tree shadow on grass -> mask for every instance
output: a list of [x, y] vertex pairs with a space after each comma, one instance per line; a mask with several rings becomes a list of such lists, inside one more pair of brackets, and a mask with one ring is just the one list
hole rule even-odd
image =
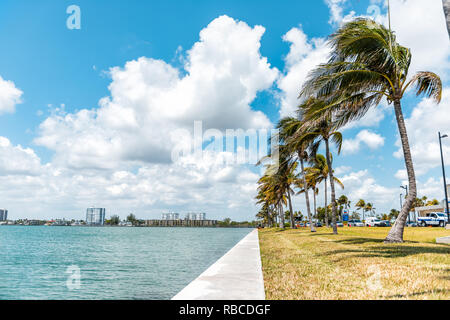
[[334, 234], [332, 232], [326, 233], [320, 233], [314, 232], [316, 233], [311, 232], [310, 235], [311, 236], [331, 236], [329, 235], [333, 236]]
[[356, 249], [345, 250], [345, 249], [329, 251], [323, 254], [329, 256], [342, 254], [349, 253], [355, 253], [355, 255], [343, 257], [338, 260], [343, 260], [351, 258], [368, 258], [372, 257], [393, 258], [405, 257], [413, 255], [430, 253], [437, 254], [450, 255], [450, 247], [437, 246], [429, 247], [418, 246], [408, 245], [383, 245], [381, 246], [376, 246], [368, 247], [363, 250]]
[[339, 240], [338, 240], [333, 241], [337, 243], [348, 244], [357, 244], [376, 243], [383, 243], [384, 239], [370, 238], [362, 238], [358, 237], [356, 238], [351, 238]]
[[399, 299], [411, 297], [424, 295], [429, 294], [446, 294], [450, 292], [450, 290], [446, 289], [434, 289], [436, 290], [431, 290], [427, 291], [417, 292], [406, 295], [398, 294], [385, 297], [388, 298]]

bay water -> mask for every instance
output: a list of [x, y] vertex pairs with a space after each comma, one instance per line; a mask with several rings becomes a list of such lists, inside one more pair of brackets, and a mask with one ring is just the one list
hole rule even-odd
[[170, 299], [223, 255], [252, 230], [244, 228], [175, 228], [65, 227], [31, 226], [0, 226], [0, 299], [41, 299], [60, 300], [73, 299], [77, 300], [92, 299], [98, 300], [123, 299]]

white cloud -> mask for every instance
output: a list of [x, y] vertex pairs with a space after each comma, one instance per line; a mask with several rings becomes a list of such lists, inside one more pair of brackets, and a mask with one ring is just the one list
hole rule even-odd
[[24, 148], [19, 145], [15, 146], [11, 144], [10, 140], [4, 137], [0, 137], [0, 154], [2, 155], [0, 158], [0, 175], [3, 176], [23, 174], [30, 175], [36, 175], [40, 173], [41, 165], [39, 157], [35, 154], [33, 150], [29, 148]]
[[407, 176], [407, 171], [405, 169], [401, 169], [396, 172], [395, 177], [398, 179], [403, 181], [401, 182], [407, 181], [408, 177]]
[[270, 88], [278, 75], [278, 70], [271, 67], [266, 58], [260, 55], [260, 40], [265, 30], [262, 26], [249, 27], [245, 22], [238, 21], [226, 16], [221, 16], [213, 21], [200, 32], [200, 39], [187, 53], [184, 73], [163, 61], [143, 57], [126, 63], [125, 68], [115, 67], [110, 70], [112, 81], [109, 87], [111, 96], [100, 99], [100, 109], [82, 110], [74, 114], [58, 113], [48, 118], [40, 125], [40, 136], [36, 139], [36, 143], [56, 151], [55, 162], [77, 168], [113, 168], [125, 161], [133, 163], [169, 162], [171, 151], [177, 142], [174, 133], [176, 129], [192, 129], [195, 120], [202, 120], [204, 128], [231, 129], [266, 128], [272, 125], [264, 113], [252, 110], [250, 105], [259, 92]]
[[358, 133], [354, 139], [348, 139], [344, 140], [343, 144], [342, 149], [343, 154], [353, 154], [357, 152], [361, 149], [361, 145], [364, 144], [372, 150], [374, 150], [384, 145], [384, 137], [376, 133], [372, 132], [368, 130], [363, 130]]
[[277, 82], [278, 87], [281, 91], [280, 96], [280, 117], [290, 116], [294, 116], [296, 108], [299, 104], [298, 98], [302, 84], [304, 83], [310, 71], [318, 65], [327, 61], [330, 51], [324, 38], [314, 38], [309, 40], [301, 28], [293, 28], [282, 37], [284, 41], [291, 43], [289, 52], [285, 59], [286, 67], [284, 73]]
[[5, 113], [14, 113], [16, 105], [22, 102], [21, 98], [23, 93], [20, 89], [16, 88], [15, 84], [11, 81], [5, 80], [0, 76], [0, 114]]
[[[423, 175], [431, 169], [440, 166], [440, 153], [438, 136], [438, 132], [450, 134], [449, 130], [450, 108], [449, 110], [450, 100], [450, 88], [444, 88], [441, 104], [437, 105], [433, 100], [426, 98], [421, 100], [418, 105], [414, 108], [410, 117], [405, 119], [411, 151], [417, 175]], [[445, 159], [450, 159], [450, 139], [442, 139], [443, 150]], [[403, 158], [403, 152], [399, 138], [396, 143], [398, 149], [393, 155], [399, 159]]]
[[388, 188], [378, 184], [374, 178], [369, 174], [368, 169], [356, 172], [352, 172], [340, 179], [343, 183], [345, 187], [345, 192], [354, 204], [360, 199], [363, 199], [367, 202], [373, 203], [381, 209], [386, 209], [394, 203], [396, 203], [397, 195], [397, 188]]
[[[159, 218], [162, 211], [173, 210], [183, 213], [190, 210], [206, 211], [209, 218], [223, 218], [227, 216], [236, 219], [252, 219], [255, 211], [253, 198], [256, 190], [257, 175], [244, 166], [224, 166], [213, 160], [220, 155], [209, 153], [204, 160], [193, 165], [187, 164], [190, 160], [181, 158], [177, 164], [151, 164], [139, 167], [135, 172], [123, 170], [111, 170], [100, 172], [79, 171], [52, 165], [40, 166], [34, 154], [30, 151], [8, 145], [8, 150], [1, 148], [3, 153], [10, 152], [6, 155], [11, 157], [19, 151], [23, 153], [21, 159], [16, 155], [15, 162], [21, 161], [24, 165], [19, 167], [8, 168], [8, 175], [0, 162], [0, 189], [3, 203], [10, 210], [11, 218], [27, 217], [34, 218], [70, 217], [84, 219], [85, 208], [93, 205], [107, 208], [107, 216], [118, 213], [123, 219], [131, 210], [140, 218]], [[32, 163], [36, 168], [36, 173], [22, 168], [29, 168]], [[5, 140], [0, 140], [2, 144], [6, 144]]]
[[107, 215], [118, 213], [123, 217], [131, 211], [141, 218], [157, 218], [164, 210], [175, 210], [181, 213], [191, 210], [206, 211], [209, 218], [253, 219], [256, 210], [254, 200], [258, 176], [247, 166], [225, 165], [219, 160], [231, 155], [210, 150], [204, 152], [203, 160], [193, 159], [194, 155], [182, 156], [173, 164], [170, 157], [173, 146], [186, 143], [186, 133], [191, 135], [195, 120], [201, 120], [205, 132], [208, 128], [227, 129], [251, 129], [268, 128], [272, 126], [266, 115], [250, 107], [258, 92], [271, 88], [279, 73], [260, 53], [260, 40], [265, 30], [260, 26], [252, 27], [224, 15], [214, 20], [200, 32], [200, 40], [185, 54], [183, 71], [163, 61], [144, 57], [128, 62], [122, 67], [111, 68], [109, 72], [112, 81], [109, 87], [110, 95], [99, 101], [99, 108], [86, 109], [68, 114], [62, 105], [50, 111], [50, 116], [41, 123], [39, 136], [34, 141], [54, 151], [54, 159], [44, 166], [32, 150], [13, 145], [7, 140], [0, 140], [4, 162], [0, 162], [0, 192], [12, 218], [25, 217], [71, 217], [83, 219], [85, 208], [94, 205], [108, 208]]
[[391, 20], [392, 28], [396, 33], [397, 41], [404, 46], [411, 49], [412, 55], [412, 61], [410, 69], [410, 76], [418, 71], [432, 71], [437, 73], [442, 77], [446, 79], [450, 64], [449, 56], [450, 52], [450, 43], [443, 11], [441, 0], [391, 0]]
[[342, 175], [349, 172], [350, 170], [351, 172], [352, 167], [348, 166], [340, 166], [336, 168], [334, 168], [334, 173], [338, 178], [341, 174]]
[[[412, 61], [410, 69], [410, 75], [423, 70], [436, 72], [444, 78], [448, 78], [450, 46], [441, 0], [390, 0], [391, 14], [391, 26], [395, 33], [398, 41], [400, 44], [410, 49], [412, 53]], [[330, 10], [330, 24], [336, 27], [357, 17], [369, 17], [380, 23], [388, 26], [387, 11], [387, 6], [385, 1], [371, 0], [371, 4], [368, 6], [366, 14], [357, 15], [352, 11], [345, 14], [345, 8], [348, 1], [344, 0], [325, 0]]]

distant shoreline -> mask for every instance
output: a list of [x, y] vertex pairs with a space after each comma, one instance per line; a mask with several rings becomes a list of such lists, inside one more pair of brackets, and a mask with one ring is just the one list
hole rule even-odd
[[13, 224], [15, 225], [8, 224], [10, 225], [4, 224], [6, 225], [0, 225], [0, 227], [56, 227], [63, 228], [61, 227], [74, 228], [78, 227], [87, 228], [164, 228], [162, 229], [170, 228], [174, 228], [178, 229], [183, 228], [196, 228], [201, 229], [205, 228], [210, 229], [221, 228], [219, 229], [237, 228], [241, 229], [243, 228], [254, 229], [254, 226], [108, 226], [110, 225], [102, 226], [91, 226], [87, 225], [67, 226], [60, 226], [56, 225], [52, 226], [44, 225], [27, 225]]

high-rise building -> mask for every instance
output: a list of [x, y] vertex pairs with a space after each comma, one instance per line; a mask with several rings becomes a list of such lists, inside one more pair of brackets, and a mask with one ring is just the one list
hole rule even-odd
[[0, 209], [0, 221], [5, 221], [7, 220], [8, 210], [4, 209]]
[[86, 224], [89, 225], [95, 225], [100, 226], [104, 225], [106, 208], [94, 208], [92, 207], [87, 209], [86, 214]]
[[162, 216], [162, 220], [179, 220], [179, 213], [163, 213]]
[[187, 213], [185, 219], [188, 220], [194, 220], [201, 221], [206, 220], [206, 214], [204, 213]]

